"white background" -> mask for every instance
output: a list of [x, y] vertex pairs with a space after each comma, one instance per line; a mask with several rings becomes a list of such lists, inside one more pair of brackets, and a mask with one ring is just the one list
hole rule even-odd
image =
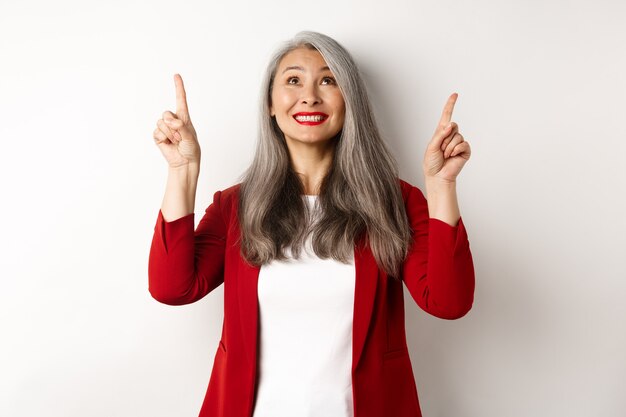
[[150, 244], [167, 177], [166, 163], [151, 136], [164, 110], [175, 111], [174, 72], [182, 75], [202, 149], [202, 167], [196, 203], [196, 225], [215, 191], [232, 185], [250, 162], [256, 138], [257, 104], [262, 73], [274, 48], [300, 30], [315, 30], [334, 37], [352, 53], [364, 73], [381, 129], [398, 160], [402, 178], [422, 188], [421, 158], [449, 94], [459, 92], [453, 119], [472, 148], [472, 156], [458, 178], [459, 201], [475, 260], [477, 284], [474, 309], [460, 321], [442, 321], [421, 311], [405, 291], [408, 340], [424, 417], [579, 416], [626, 416], [626, 269], [622, 260], [626, 247], [625, 151], [625, 3], [617, 0], [583, 1], [313, 1], [213, 2], [105, 1], [3, 1], [0, 7], [1, 273], [0, 415], [32, 417], [197, 416], [205, 392], [222, 325], [223, 286], [195, 304], [175, 308], [156, 302], [148, 292], [147, 262]]

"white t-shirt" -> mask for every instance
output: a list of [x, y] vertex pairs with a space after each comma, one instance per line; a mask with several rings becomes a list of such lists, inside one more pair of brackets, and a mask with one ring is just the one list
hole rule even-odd
[[[311, 235], [299, 260], [292, 259], [289, 249], [285, 252], [290, 259], [283, 261], [274, 261], [261, 267], [258, 286], [260, 338], [259, 350], [258, 389], [253, 417], [353, 417], [353, 404], [351, 375], [352, 357], [352, 332], [355, 280], [354, 259], [349, 265], [330, 259], [319, 259], [310, 247]], [[304, 196], [316, 216], [320, 215], [316, 204], [317, 195]]]

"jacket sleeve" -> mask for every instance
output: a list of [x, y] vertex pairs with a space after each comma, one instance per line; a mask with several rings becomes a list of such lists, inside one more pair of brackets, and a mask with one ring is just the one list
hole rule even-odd
[[214, 195], [213, 201], [208, 207], [196, 230], [194, 232], [194, 212], [170, 222], [166, 222], [160, 209], [157, 218], [150, 250], [148, 267], [149, 291], [153, 298], [164, 304], [175, 305], [189, 304], [201, 299], [223, 282], [226, 229], [220, 205], [221, 191], [217, 191]]
[[427, 202], [421, 190], [412, 185], [406, 204], [406, 209], [414, 240], [403, 266], [403, 279], [412, 297], [423, 310], [434, 316], [445, 319], [456, 319], [465, 315], [472, 308], [475, 286], [475, 279], [473, 261], [466, 230], [461, 217], [456, 226], [452, 226], [438, 219], [429, 218]]

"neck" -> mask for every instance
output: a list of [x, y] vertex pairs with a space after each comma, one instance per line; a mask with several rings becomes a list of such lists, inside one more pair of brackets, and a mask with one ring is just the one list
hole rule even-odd
[[310, 195], [315, 195], [319, 194], [321, 183], [326, 174], [330, 168], [334, 156], [335, 144], [333, 140], [322, 144], [314, 144], [314, 145], [298, 143], [288, 143], [291, 163], [292, 167], [299, 177], [302, 182], [305, 194]]

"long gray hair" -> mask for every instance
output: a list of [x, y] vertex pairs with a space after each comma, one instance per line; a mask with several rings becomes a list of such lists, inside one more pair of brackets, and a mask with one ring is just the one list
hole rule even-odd
[[[347, 50], [332, 38], [318, 32], [302, 31], [277, 50], [269, 62], [261, 89], [259, 129], [256, 151], [252, 163], [241, 177], [238, 212], [239, 216], [241, 255], [251, 264], [262, 265], [275, 259], [283, 260], [287, 258], [284, 249], [289, 246], [293, 258], [298, 258], [310, 232], [313, 251], [321, 258], [349, 263], [354, 253], [356, 241], [363, 237], [369, 245], [379, 267], [393, 278], [400, 279], [401, 267], [411, 241], [411, 235], [400, 187], [396, 161], [382, 140], [373, 115], [364, 83], [353, 59]], [[311, 222], [311, 213], [303, 198], [304, 186], [291, 165], [289, 152], [284, 136], [275, 119], [270, 115], [271, 95], [276, 70], [282, 58], [289, 52], [299, 47], [305, 47], [319, 51], [336, 80], [345, 101], [345, 119], [341, 131], [331, 140], [335, 142], [333, 161], [321, 184], [317, 202], [322, 210], [318, 220]]]

